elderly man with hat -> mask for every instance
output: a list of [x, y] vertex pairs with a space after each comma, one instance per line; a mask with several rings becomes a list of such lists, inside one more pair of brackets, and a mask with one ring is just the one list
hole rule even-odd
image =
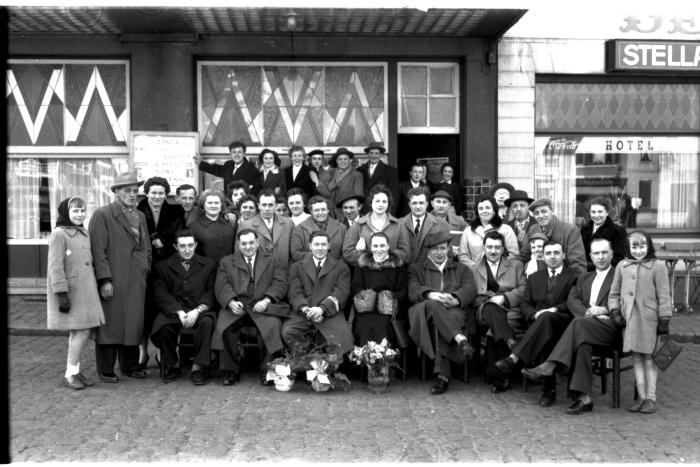
[[469, 307], [476, 295], [476, 288], [471, 270], [461, 263], [449, 261], [450, 235], [442, 230], [429, 235], [424, 244], [429, 248], [427, 260], [410, 266], [408, 277], [408, 290], [409, 300], [413, 304], [409, 310], [410, 336], [420, 350], [429, 358], [434, 360], [434, 368], [435, 378], [431, 386], [430, 394], [441, 394], [448, 390], [451, 362], [463, 363], [465, 359], [470, 358], [474, 350], [470, 344], [467, 335], [473, 331], [473, 318], [467, 315], [472, 312]]
[[352, 164], [352, 159], [354, 159], [354, 154], [346, 148], [340, 147], [336, 152], [330, 162], [332, 168], [325, 182], [319, 176], [316, 190], [320, 195], [329, 199], [329, 206], [333, 206], [332, 216], [338, 219], [342, 219], [342, 210], [335, 207], [340, 201], [341, 196], [345, 193], [349, 192], [358, 193], [363, 193], [363, 179], [361, 174], [353, 169]]
[[504, 222], [506, 222], [510, 219], [507, 205], [505, 203], [507, 199], [509, 199], [515, 190], [512, 184], [501, 182], [492, 187], [489, 192], [489, 196], [493, 197], [496, 201], [499, 207], [498, 212], [499, 215]]
[[335, 207], [342, 210], [342, 216], [337, 219], [348, 229], [350, 228], [359, 216], [364, 202], [364, 197], [360, 194], [349, 192], [340, 194], [340, 199]]
[[[461, 234], [468, 225], [466, 221], [462, 216], [455, 214], [453, 209], [450, 208], [453, 206], [453, 198], [447, 191], [439, 190], [431, 195], [432, 216], [443, 220], [448, 224], [452, 239], [450, 244], [453, 248], [458, 247], [461, 239]], [[459, 251], [454, 251], [456, 257], [459, 257]]]
[[540, 198], [531, 203], [529, 207], [537, 223], [530, 226], [524, 239], [522, 248], [517, 258], [524, 263], [531, 260], [531, 250], [528, 238], [536, 232], [544, 233], [549, 241], [554, 241], [562, 245], [565, 256], [565, 265], [577, 274], [581, 274], [587, 270], [585, 250], [580, 232], [573, 224], [561, 221], [553, 213], [551, 200], [547, 198]]
[[522, 190], [514, 190], [511, 194], [509, 198], [505, 200], [504, 204], [509, 209], [512, 219], [506, 223], [512, 228], [516, 235], [518, 243], [518, 247], [522, 250], [523, 240], [530, 226], [536, 223], [535, 219], [530, 213], [529, 206], [534, 200], [528, 196], [527, 192]]
[[385, 185], [389, 190], [394, 201], [391, 210], [391, 215], [396, 216], [398, 211], [398, 202], [400, 198], [398, 175], [396, 168], [386, 164], [381, 159], [381, 155], [386, 152], [386, 148], [377, 142], [371, 142], [364, 150], [368, 157], [368, 162], [357, 169], [363, 176], [364, 190], [365, 199], [368, 199], [368, 195], [371, 188], [376, 185]]
[[93, 262], [106, 324], [98, 328], [96, 347], [97, 373], [103, 382], [117, 383], [119, 379], [114, 372], [114, 366], [118, 355], [122, 374], [136, 378], [145, 378], [147, 373], [139, 368], [139, 347], [143, 334], [146, 285], [151, 263], [151, 243], [144, 214], [137, 209], [137, 192], [143, 181], [138, 181], [135, 173], [118, 174], [111, 189], [115, 194], [115, 200], [111, 204], [98, 208], [93, 215], [89, 227]]

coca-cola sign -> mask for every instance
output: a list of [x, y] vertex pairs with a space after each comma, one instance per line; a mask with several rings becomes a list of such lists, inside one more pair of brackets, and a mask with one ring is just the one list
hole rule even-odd
[[565, 138], [552, 138], [547, 144], [545, 151], [566, 151], [575, 152], [577, 149], [581, 139], [576, 140]]

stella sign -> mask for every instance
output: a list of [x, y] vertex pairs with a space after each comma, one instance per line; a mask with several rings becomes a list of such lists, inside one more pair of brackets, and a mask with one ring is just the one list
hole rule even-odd
[[612, 40], [606, 42], [607, 71], [673, 71], [700, 72], [700, 41], [664, 41], [642, 40]]

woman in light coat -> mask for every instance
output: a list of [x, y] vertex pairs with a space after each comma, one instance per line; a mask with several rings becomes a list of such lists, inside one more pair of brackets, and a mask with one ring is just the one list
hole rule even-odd
[[80, 370], [80, 356], [90, 336], [92, 329], [105, 323], [92, 264], [92, 257], [89, 236], [83, 225], [86, 210], [84, 201], [76, 196], [63, 200], [58, 207], [58, 219], [49, 241], [48, 256], [47, 301], [47, 329], [69, 330], [67, 364], [63, 382], [65, 387], [77, 390], [94, 385]]
[[482, 260], [484, 254], [484, 250], [483, 246], [485, 233], [490, 230], [496, 230], [505, 238], [505, 248], [510, 256], [516, 256], [519, 252], [517, 237], [512, 228], [503, 222], [498, 213], [498, 205], [494, 197], [488, 196], [484, 196], [477, 201], [474, 212], [474, 218], [468, 227], [463, 232], [460, 243], [460, 261], [472, 269]]

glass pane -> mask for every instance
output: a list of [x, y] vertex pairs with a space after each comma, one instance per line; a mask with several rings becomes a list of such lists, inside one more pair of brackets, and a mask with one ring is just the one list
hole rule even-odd
[[401, 95], [421, 95], [423, 96], [427, 94], [427, 68], [423, 66], [403, 66], [401, 69]]
[[456, 68], [431, 68], [430, 73], [430, 94], [434, 95], [438, 94], [442, 95], [446, 94], [450, 95], [454, 95], [453, 83], [454, 83], [453, 77], [456, 70]]
[[402, 121], [401, 127], [423, 127], [427, 126], [427, 110], [426, 105], [427, 103], [425, 98], [402, 98]]
[[456, 127], [456, 117], [455, 112], [456, 98], [438, 98], [430, 97], [430, 127]]

